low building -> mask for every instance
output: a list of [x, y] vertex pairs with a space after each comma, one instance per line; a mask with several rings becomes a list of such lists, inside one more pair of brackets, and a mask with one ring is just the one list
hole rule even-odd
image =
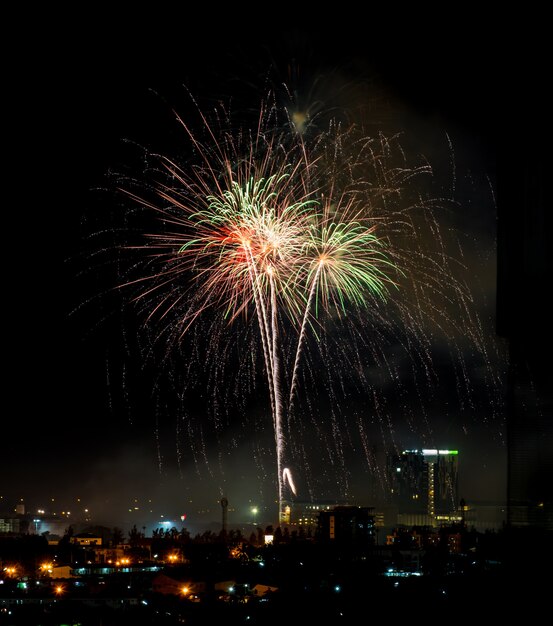
[[89, 533], [80, 533], [71, 537], [71, 542], [80, 546], [87, 547], [98, 547], [102, 546], [102, 537], [95, 534]]
[[330, 510], [321, 511], [319, 514], [318, 525], [318, 536], [319, 540], [341, 543], [354, 543], [366, 545], [370, 545], [374, 543], [375, 528], [373, 511], [373, 507], [343, 506], [337, 506]]
[[[9, 517], [8, 516], [0, 518], [0, 534], [17, 534], [25, 532], [21, 527], [23, 519], [16, 517]], [[28, 523], [26, 525], [28, 528]]]
[[278, 587], [260, 584], [256, 584], [251, 588], [251, 593], [255, 596], [262, 597], [267, 595], [278, 591]]
[[329, 511], [339, 506], [347, 506], [347, 502], [329, 501], [325, 501], [307, 502], [297, 501], [292, 503], [291, 514], [291, 526], [302, 526], [306, 528], [311, 527], [316, 530], [318, 524], [319, 514], [323, 511]]
[[68, 565], [64, 565], [60, 566], [54, 566], [50, 568], [49, 573], [50, 578], [55, 579], [67, 579], [72, 578], [75, 576], [72, 570], [72, 567]]

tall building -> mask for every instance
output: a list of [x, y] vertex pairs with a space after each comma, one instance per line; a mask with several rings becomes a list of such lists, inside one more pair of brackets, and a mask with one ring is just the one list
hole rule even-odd
[[320, 511], [318, 525], [318, 536], [320, 541], [329, 541], [344, 544], [371, 545], [374, 543], [375, 526], [374, 521], [373, 508], [369, 507], [347, 506], [337, 506], [332, 509]]
[[427, 516], [433, 521], [437, 515], [450, 514], [458, 508], [458, 450], [424, 449], [421, 450], [405, 450], [400, 453], [389, 453], [387, 460], [387, 470], [390, 487], [391, 502], [397, 506], [400, 514], [407, 514]]

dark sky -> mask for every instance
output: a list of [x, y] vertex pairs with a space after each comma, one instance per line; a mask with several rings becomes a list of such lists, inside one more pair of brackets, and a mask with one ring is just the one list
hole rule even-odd
[[[82, 491], [94, 501], [152, 493], [171, 500], [177, 491], [212, 502], [221, 496], [217, 470], [194, 467], [191, 454], [182, 449], [183, 467], [175, 466], [173, 399], [153, 400], [150, 390], [157, 373], [152, 365], [141, 366], [136, 337], [139, 324], [128, 309], [122, 315], [117, 292], [109, 294], [114, 268], [104, 269], [105, 256], [90, 256], [101, 237], [90, 236], [117, 223], [112, 216], [122, 209], [112, 193], [115, 172], [125, 171], [138, 153], [127, 141], [154, 151], [178, 154], [181, 138], [171, 108], [186, 112], [189, 101], [183, 85], [205, 105], [229, 99], [255, 107], [266, 92], [267, 75], [288, 81], [290, 66], [301, 68], [300, 89], [323, 76], [329, 85], [346, 84], [345, 97], [359, 98], [358, 84], [375, 99], [375, 109], [385, 124], [408, 126], [412, 142], [426, 143], [420, 152], [443, 151], [445, 132], [453, 140], [463, 180], [476, 180], [470, 193], [482, 195], [485, 179], [496, 185], [496, 164], [505, 113], [516, 114], [515, 102], [523, 102], [520, 92], [510, 98], [505, 76], [515, 92], [526, 84], [517, 80], [517, 67], [504, 55], [493, 30], [476, 19], [455, 35], [450, 28], [359, 27], [353, 15], [342, 27], [309, 28], [300, 24], [267, 30], [219, 26], [206, 29], [204, 24], [160, 28], [161, 21], [139, 30], [107, 25], [107, 20], [94, 20], [88, 31], [52, 29], [33, 44], [33, 61], [20, 69], [8, 97], [11, 115], [4, 122], [10, 126], [9, 214], [14, 223], [6, 233], [12, 261], [8, 275], [9, 303], [6, 330], [8, 371], [2, 432], [3, 468], [0, 491], [7, 498], [23, 497], [30, 501]], [[501, 421], [481, 424], [479, 415], [459, 419], [454, 408], [449, 422], [441, 427], [441, 446], [450, 435], [453, 445], [470, 450], [471, 462], [461, 466], [469, 499], [501, 499], [504, 485]], [[494, 263], [493, 259], [495, 211], [489, 192], [466, 208], [469, 263], [491, 263], [476, 280], [490, 341], [493, 345]], [[224, 465], [231, 476], [242, 476], [240, 455], [252, 456], [247, 436], [235, 441], [229, 431], [222, 435], [224, 454], [212, 461], [210, 467]], [[261, 497], [254, 477], [246, 495], [234, 486], [234, 500], [243, 503]], [[330, 89], [329, 101], [347, 107]], [[233, 492], [232, 478], [223, 488]], [[411, 439], [406, 445], [422, 445]]]

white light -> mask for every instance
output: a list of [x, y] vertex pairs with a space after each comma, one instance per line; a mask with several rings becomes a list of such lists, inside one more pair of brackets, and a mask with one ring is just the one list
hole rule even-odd
[[447, 449], [442, 450], [436, 449], [422, 449], [422, 454], [426, 456], [430, 455], [434, 456], [439, 455], [457, 455], [459, 451], [455, 450], [451, 450]]

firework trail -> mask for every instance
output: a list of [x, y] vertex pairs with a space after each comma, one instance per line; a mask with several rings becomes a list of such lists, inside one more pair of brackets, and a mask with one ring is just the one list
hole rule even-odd
[[[283, 110], [263, 104], [255, 129], [235, 128], [223, 110], [212, 124], [202, 113], [200, 131], [193, 132], [177, 115], [197, 159], [185, 167], [161, 155], [150, 188], [135, 192], [126, 185], [122, 190], [159, 218], [155, 229], [135, 249], [147, 259], [138, 265], [140, 274], [124, 284], [136, 288], [135, 301], [144, 308], [146, 322], [157, 323], [158, 337], [172, 344], [193, 335], [192, 343], [207, 339], [215, 370], [236, 356], [242, 364], [237, 379], [257, 361], [258, 345], [266, 377], [275, 438], [280, 520], [287, 494], [297, 494], [288, 459], [302, 450], [302, 444], [294, 438], [294, 409], [303, 373], [315, 350], [326, 356], [324, 341], [332, 324], [344, 371], [366, 372], [367, 363], [358, 345], [368, 347], [373, 364], [386, 361], [381, 347], [399, 335], [406, 352], [417, 352], [430, 380], [433, 376], [426, 346], [425, 317], [431, 316], [440, 329], [450, 323], [446, 307], [430, 309], [423, 293], [429, 290], [445, 298], [452, 292], [466, 298], [464, 286], [453, 278], [442, 255], [433, 255], [419, 247], [416, 217], [422, 214], [430, 229], [435, 225], [432, 202], [426, 202], [415, 182], [432, 174], [429, 164], [409, 165], [395, 137], [366, 137], [357, 127], [344, 128], [331, 122], [327, 128], [310, 137], [298, 132]], [[340, 457], [342, 446], [339, 424], [333, 416], [334, 447]], [[358, 320], [363, 327], [370, 327], [373, 338], [368, 342], [355, 334]], [[336, 394], [330, 378], [327, 387], [330, 398]], [[249, 359], [238, 356], [250, 345]], [[344, 373], [338, 374], [339, 383], [345, 388]], [[418, 339], [416, 349], [409, 346], [415, 335]], [[239, 326], [232, 341], [231, 325]], [[390, 164], [400, 154], [399, 166]]]

